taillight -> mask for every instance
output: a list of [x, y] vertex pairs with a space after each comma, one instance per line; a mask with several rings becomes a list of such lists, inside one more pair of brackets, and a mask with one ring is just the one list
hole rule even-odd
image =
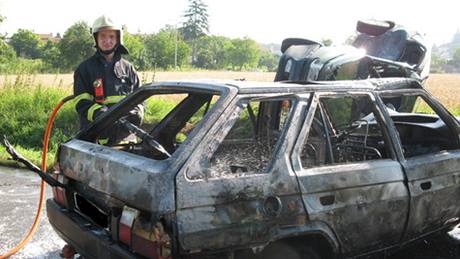
[[158, 221], [154, 226], [151, 222], [143, 221], [138, 210], [125, 206], [123, 210], [119, 225], [119, 240], [130, 247], [132, 251], [149, 258], [162, 259], [172, 259], [171, 255], [170, 238], [164, 230], [163, 225]]
[[133, 225], [134, 221], [138, 216], [139, 215], [139, 211], [135, 209], [125, 206], [124, 206], [122, 214], [119, 225], [119, 240], [123, 243], [129, 246], [131, 246], [131, 229]]
[[[55, 201], [59, 204], [65, 207], [65, 208], [69, 208], [68, 205], [66, 196], [65, 189], [61, 187], [53, 187], [53, 196]], [[68, 179], [63, 175], [61, 174], [53, 174], [53, 178], [54, 178], [59, 182], [63, 184], [67, 184]]]

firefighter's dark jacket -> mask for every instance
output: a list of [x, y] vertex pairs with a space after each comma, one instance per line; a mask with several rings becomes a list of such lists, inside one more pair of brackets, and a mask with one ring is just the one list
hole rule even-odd
[[[76, 109], [79, 115], [80, 121], [80, 129], [85, 128], [89, 123], [93, 121], [100, 111], [116, 103], [139, 87], [139, 78], [136, 71], [130, 63], [121, 57], [120, 53], [115, 53], [112, 63], [107, 63], [101, 53], [98, 50], [94, 55], [80, 64], [74, 74], [74, 90]], [[103, 98], [96, 93], [96, 87], [102, 83], [103, 90]]]

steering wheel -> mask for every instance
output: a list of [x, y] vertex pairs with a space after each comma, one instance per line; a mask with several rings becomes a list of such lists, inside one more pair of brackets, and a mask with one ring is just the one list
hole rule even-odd
[[[341, 131], [351, 132], [355, 130], [356, 129], [357, 129], [361, 128], [362, 124], [360, 122], [362, 121], [359, 120], [355, 121], [354, 121], [346, 125], [348, 126], [341, 128]], [[345, 125], [341, 125], [338, 127], [343, 126]]]
[[138, 137], [143, 140], [143, 142], [147, 144], [151, 147], [163, 154], [167, 156], [168, 158], [171, 157], [171, 154], [158, 142], [150, 135], [145, 131], [134, 124], [130, 122], [124, 118], [120, 118], [119, 120], [120, 124], [124, 126], [125, 128]]

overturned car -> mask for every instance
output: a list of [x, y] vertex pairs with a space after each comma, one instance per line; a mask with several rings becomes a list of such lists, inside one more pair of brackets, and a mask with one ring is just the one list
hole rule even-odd
[[348, 46], [332, 47], [327, 47], [317, 42], [305, 39], [295, 38], [290, 38], [283, 41], [281, 48], [282, 55], [280, 59], [275, 81], [309, 81], [342, 80], [353, 80], [373, 78], [399, 77], [412, 78], [417, 80], [423, 84], [428, 77], [431, 60], [431, 46], [420, 33], [413, 32], [402, 26], [390, 21], [383, 21], [370, 20], [366, 21], [358, 21], [356, 28], [357, 34]]
[[[460, 126], [458, 121], [414, 79], [371, 79], [358, 81], [340, 81], [297, 84], [237, 82], [166, 82], [144, 86], [99, 117], [85, 130], [59, 147], [55, 176], [64, 186], [53, 188], [54, 198], [47, 200], [47, 215], [54, 230], [84, 258], [344, 258], [395, 248], [430, 234], [449, 230], [458, 223], [460, 212]], [[109, 146], [98, 144], [100, 133], [118, 123], [130, 135], [129, 140]], [[143, 125], [138, 126], [124, 118], [139, 103], [148, 104]], [[152, 119], [155, 112], [149, 100], [175, 100], [162, 118]]]

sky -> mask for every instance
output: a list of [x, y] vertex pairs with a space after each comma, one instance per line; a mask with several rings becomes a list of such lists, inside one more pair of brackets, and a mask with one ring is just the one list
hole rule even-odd
[[[293, 37], [307, 38], [312, 40], [331, 39], [337, 44], [343, 43], [347, 37], [354, 34], [357, 19], [375, 19], [392, 20], [413, 30], [423, 33], [432, 42], [437, 45], [451, 41], [453, 36], [460, 28], [460, 0], [454, 0], [378, 0], [284, 0], [280, 1], [258, 0], [203, 0], [208, 6], [210, 34], [235, 38], [249, 37], [260, 43], [280, 43], [284, 38]], [[103, 14], [110, 16], [118, 22], [127, 26], [129, 33], [154, 33], [166, 25], [180, 25], [184, 20], [183, 15], [189, 0], [131, 0], [127, 1], [85, 0], [38, 0], [34, 1], [18, 0], [0, 0], [0, 14], [7, 18], [0, 26], [0, 33], [7, 33], [11, 35], [20, 28], [32, 30], [36, 33], [64, 33], [67, 28], [78, 21], [84, 21], [91, 25], [96, 18]]]

